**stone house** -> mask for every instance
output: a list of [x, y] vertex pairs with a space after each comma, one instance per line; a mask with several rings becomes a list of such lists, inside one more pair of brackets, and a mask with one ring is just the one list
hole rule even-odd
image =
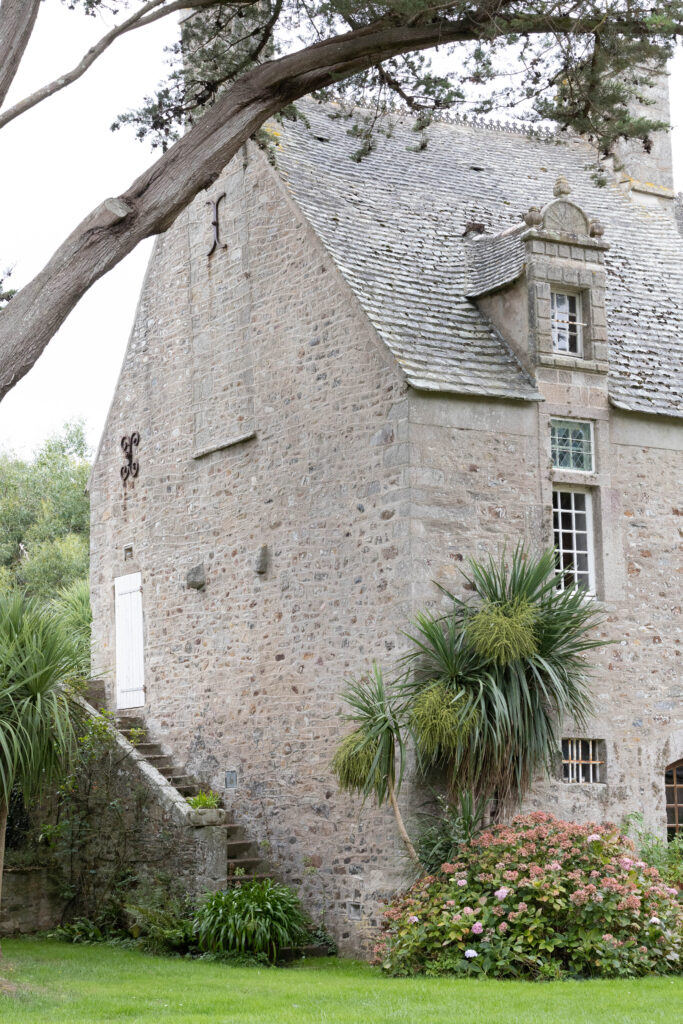
[[[421, 150], [410, 118], [400, 118], [363, 161], [355, 162], [345, 120], [313, 105], [308, 120], [271, 127], [272, 159], [250, 144], [155, 244], [124, 363], [91, 478], [94, 662], [105, 681], [110, 708], [137, 708], [151, 736], [215, 790], [267, 851], [281, 878], [301, 887], [310, 906], [322, 908], [343, 949], [363, 948], [381, 900], [406, 878], [406, 865], [390, 815], [339, 794], [328, 765], [345, 725], [339, 690], [376, 660], [389, 667], [405, 647], [402, 631], [417, 610], [439, 606], [437, 582], [458, 590], [465, 561], [524, 538], [535, 547], [557, 545], [564, 568], [604, 606], [613, 645], [594, 655], [596, 717], [587, 736], [564, 723], [563, 764], [556, 778], [539, 779], [527, 803], [573, 819], [614, 819], [638, 809], [659, 832], [683, 819], [683, 723], [681, 719], [681, 520], [683, 485], [683, 240], [677, 228], [668, 147], [660, 139], [649, 156], [625, 150], [622, 168], [598, 188], [591, 172], [592, 151], [585, 140], [463, 121], [433, 123]], [[404, 788], [408, 812], [419, 804], [420, 792]]]

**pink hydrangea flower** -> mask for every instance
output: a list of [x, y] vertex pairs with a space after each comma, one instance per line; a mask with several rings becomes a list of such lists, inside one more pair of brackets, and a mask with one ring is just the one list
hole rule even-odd
[[520, 912], [524, 912], [528, 909], [528, 905], [524, 902], [520, 902], [518, 905], [518, 911]]
[[548, 869], [554, 871], [561, 870], [561, 864], [557, 861], [553, 861], [548, 865]]
[[412, 915], [408, 917], [408, 922], [412, 924], [417, 923], [418, 923], [419, 919], [416, 915]]
[[476, 913], [475, 912], [471, 907], [467, 906], [463, 909], [462, 913], [465, 915], [473, 915]]
[[504, 886], [499, 889], [495, 891], [494, 896], [495, 895], [497, 899], [501, 901], [505, 899], [511, 890]]
[[473, 934], [481, 934], [483, 931], [483, 924], [480, 922], [475, 922], [471, 930]]
[[588, 835], [586, 841], [589, 842], [599, 841], [602, 837], [600, 835], [596, 833], [591, 833], [593, 834]]
[[508, 926], [507, 922], [501, 922], [498, 926], [498, 928], [499, 932], [504, 934], [508, 929], [509, 926]]
[[460, 887], [463, 887], [467, 885], [467, 880], [462, 878], [457, 881], [457, 885]]

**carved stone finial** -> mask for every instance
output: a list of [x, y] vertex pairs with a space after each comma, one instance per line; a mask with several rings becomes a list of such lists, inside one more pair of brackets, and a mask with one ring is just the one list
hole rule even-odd
[[590, 223], [590, 237], [598, 238], [598, 239], [602, 237], [604, 233], [604, 227], [598, 219], [593, 219]]
[[565, 176], [561, 175], [555, 182], [553, 193], [556, 198], [559, 198], [563, 196], [568, 196], [571, 192], [571, 188]]
[[542, 224], [543, 218], [540, 209], [535, 206], [531, 206], [523, 218], [526, 224], [530, 227], [537, 227]]

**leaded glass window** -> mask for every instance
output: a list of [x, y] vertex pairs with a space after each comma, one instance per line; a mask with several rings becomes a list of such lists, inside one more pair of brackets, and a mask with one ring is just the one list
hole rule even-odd
[[551, 419], [551, 451], [553, 468], [590, 472], [594, 471], [593, 440], [592, 423], [571, 420]]
[[551, 325], [553, 348], [556, 352], [577, 355], [582, 355], [581, 312], [581, 303], [579, 295], [556, 292], [551, 292]]
[[558, 589], [562, 590], [566, 587], [575, 584], [589, 592], [594, 592], [592, 525], [591, 518], [592, 513], [590, 493], [581, 491], [555, 489], [553, 493], [553, 529], [556, 558], [556, 569], [558, 577]]

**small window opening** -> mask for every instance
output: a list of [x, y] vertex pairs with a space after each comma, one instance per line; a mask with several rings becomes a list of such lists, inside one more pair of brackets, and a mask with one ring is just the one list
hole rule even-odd
[[551, 419], [551, 447], [552, 463], [554, 468], [590, 472], [594, 470], [594, 453], [592, 424], [588, 421], [579, 421], [559, 419]]
[[606, 777], [605, 740], [596, 739], [567, 738], [562, 740], [562, 781], [568, 783], [594, 783], [605, 784]]
[[582, 327], [586, 325], [581, 323], [581, 300], [579, 295], [555, 292], [551, 292], [551, 326], [553, 346], [554, 351], [565, 354], [582, 355]]
[[582, 491], [566, 490], [553, 490], [553, 532], [558, 582], [557, 587], [561, 590], [574, 584], [594, 594], [594, 561], [592, 531], [592, 511], [590, 494]]
[[672, 840], [677, 834], [683, 834], [683, 758], [666, 768], [665, 775], [666, 808], [667, 820], [667, 839]]

